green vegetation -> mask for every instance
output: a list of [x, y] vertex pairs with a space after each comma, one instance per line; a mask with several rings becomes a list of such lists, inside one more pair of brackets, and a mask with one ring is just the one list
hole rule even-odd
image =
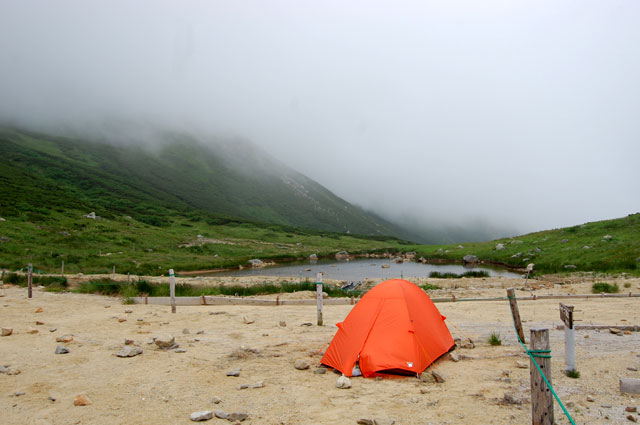
[[427, 283], [420, 286], [423, 290], [436, 290], [441, 289], [441, 287], [431, 284]]
[[[66, 288], [68, 285], [67, 279], [64, 277], [48, 276], [40, 276], [35, 273], [32, 277], [32, 285], [39, 285], [47, 287], [59, 287]], [[28, 285], [27, 276], [26, 274], [6, 273], [2, 279], [4, 283], [17, 285], [20, 286], [25, 287]]]
[[500, 333], [496, 331], [492, 332], [491, 332], [488, 338], [488, 341], [491, 346], [498, 346], [502, 345], [502, 342]]
[[[534, 271], [539, 274], [548, 273], [567, 273], [579, 271], [592, 271], [612, 274], [622, 272], [640, 276], [640, 212], [622, 218], [588, 223], [568, 228], [549, 230], [511, 238], [505, 238], [487, 242], [471, 243], [464, 243], [462, 248], [457, 248], [458, 244], [444, 245], [419, 245], [405, 249], [416, 251], [418, 257], [441, 260], [461, 261], [466, 254], [476, 255], [481, 261], [516, 268], [525, 268], [530, 262], [535, 264]], [[504, 249], [497, 249], [500, 243]]]
[[[177, 284], [175, 288], [176, 296], [226, 295], [231, 296], [248, 296], [306, 291], [316, 291], [316, 284], [310, 282], [294, 283], [282, 282], [277, 284], [267, 283], [257, 284], [249, 286], [232, 285], [228, 286], [197, 286], [186, 284]], [[152, 284], [145, 280], [139, 280], [134, 283], [119, 282], [108, 279], [104, 280], [93, 280], [79, 285], [73, 292], [98, 294], [124, 297], [125, 301], [133, 297], [141, 295], [156, 296], [169, 296], [169, 284]], [[332, 285], [325, 284], [322, 289], [331, 297], [341, 297], [360, 296], [360, 291], [346, 291]]]
[[489, 277], [489, 273], [485, 271], [470, 271], [459, 274], [449, 272], [445, 273], [437, 272], [431, 272], [429, 275], [430, 278], [453, 279], [460, 278], [485, 277]]
[[598, 282], [593, 284], [592, 289], [592, 293], [596, 294], [601, 293], [617, 293], [621, 290], [617, 284], [611, 284], [603, 282]]
[[573, 379], [577, 379], [580, 378], [580, 373], [579, 371], [574, 369], [575, 370], [572, 370], [566, 371], [566, 376]]

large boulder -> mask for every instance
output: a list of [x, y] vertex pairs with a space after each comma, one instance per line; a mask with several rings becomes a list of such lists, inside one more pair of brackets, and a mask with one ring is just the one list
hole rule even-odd
[[470, 263], [475, 263], [479, 262], [479, 260], [477, 256], [468, 254], [470, 255], [466, 255], [463, 257], [463, 261], [465, 264]]
[[349, 253], [345, 251], [340, 251], [335, 254], [335, 259], [338, 260], [344, 260], [349, 258]]
[[250, 259], [248, 262], [250, 263], [252, 267], [256, 268], [265, 266], [265, 264], [262, 260], [258, 259]]

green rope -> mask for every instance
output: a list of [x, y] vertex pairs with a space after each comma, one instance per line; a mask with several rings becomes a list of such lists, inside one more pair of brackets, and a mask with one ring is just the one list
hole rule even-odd
[[[549, 358], [553, 357], [549, 354], [547, 355], [541, 353], [551, 353], [551, 350], [529, 350], [521, 341], [516, 328], [514, 319], [514, 329], [516, 332], [516, 336], [518, 341], [533, 363], [547, 385], [547, 386], [562, 409], [564, 413], [572, 425], [576, 425], [573, 419], [547, 379], [545, 375], [536, 361], [535, 358]], [[511, 299], [512, 297], [508, 294], [508, 298]], [[515, 299], [514, 295], [513, 299]]]

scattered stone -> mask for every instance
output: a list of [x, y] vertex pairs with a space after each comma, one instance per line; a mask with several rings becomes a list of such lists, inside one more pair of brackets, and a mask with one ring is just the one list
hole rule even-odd
[[205, 421], [209, 420], [213, 418], [213, 412], [209, 410], [207, 410], [203, 411], [193, 412], [190, 416], [190, 420], [193, 421]]
[[55, 354], [66, 354], [70, 352], [70, 350], [66, 347], [59, 345], [56, 347]]
[[175, 343], [175, 337], [170, 335], [160, 335], [162, 336], [155, 337], [154, 340], [155, 344], [160, 348], [164, 350], [168, 350], [171, 349], [179, 347], [177, 346], [179, 345]]
[[29, 326], [28, 328], [27, 326], [27, 331], [25, 331], [29, 334], [37, 334], [39, 332], [38, 329], [33, 328]]
[[198, 335], [202, 335], [206, 332], [204, 330], [200, 330], [195, 333]]
[[44, 325], [44, 322], [38, 321], [37, 322], [36, 320], [35, 325]]
[[505, 248], [504, 244], [500, 243], [498, 243], [497, 245], [496, 243], [496, 248], [494, 249], [499, 250], [504, 250]]
[[227, 372], [226, 375], [226, 376], [239, 377], [240, 375], [240, 369], [234, 369], [232, 370]]
[[343, 375], [338, 378], [336, 383], [336, 387], [342, 389], [347, 389], [352, 387], [351, 382], [349, 378]]
[[132, 345], [134, 342], [134, 340], [130, 339], [125, 339], [124, 342], [125, 345]]
[[609, 332], [613, 334], [617, 334], [616, 335], [623, 333], [622, 332], [620, 329], [615, 328], [609, 328]]
[[116, 356], [119, 357], [123, 358], [132, 357], [139, 355], [143, 353], [143, 351], [140, 347], [132, 346], [129, 345], [116, 352]]
[[312, 326], [314, 325], [310, 322], [305, 322], [300, 325], [301, 326]]
[[216, 418], [223, 419], [229, 419], [229, 414], [228, 414], [221, 410], [215, 410], [214, 414]]
[[68, 343], [73, 341], [73, 336], [71, 335], [64, 335], [56, 338], [56, 342]]
[[638, 370], [638, 368], [636, 367], [627, 367], [627, 370], [637, 372]]
[[454, 352], [450, 352], [448, 355], [448, 357], [451, 361], [456, 362], [458, 362], [460, 359], [458, 354]]
[[74, 401], [74, 406], [87, 406], [92, 404], [92, 401], [87, 397], [84, 395], [80, 394], [75, 396]]
[[49, 396], [48, 399], [49, 401], [54, 402], [56, 401], [56, 398], [51, 396]]
[[214, 404], [218, 404], [222, 402], [222, 399], [220, 397], [214, 396], [212, 399], [212, 403]]
[[127, 321], [127, 319], [123, 317], [119, 317], [118, 320], [120, 323]]
[[586, 400], [589, 402], [594, 402], [595, 400], [593, 396], [589, 395], [587, 395]]
[[637, 411], [637, 407], [633, 406], [628, 406], [625, 408], [625, 412], [634, 413], [638, 412]]
[[565, 265], [564, 268], [567, 269], [576, 269], [576, 266], [574, 265]]
[[142, 322], [144, 319], [140, 317], [138, 318], [137, 319], [138, 322]]
[[419, 378], [421, 382], [430, 383], [435, 383], [436, 381], [435, 377], [430, 373], [422, 373]]
[[326, 371], [327, 369], [323, 367], [319, 367], [319, 368], [314, 369], [313, 373], [316, 374], [326, 374]]
[[415, 396], [413, 397], [411, 397], [409, 401], [414, 404], [419, 403], [420, 400], [421, 399]]
[[357, 422], [357, 424], [362, 425], [374, 425], [374, 421], [372, 419], [364, 418], [360, 418]]
[[435, 382], [440, 383], [446, 382], [443, 374], [442, 374], [435, 369], [431, 371], [431, 373], [435, 379]]
[[516, 367], [518, 368], [525, 369], [526, 369], [530, 366], [524, 361], [516, 361]]
[[232, 422], [241, 422], [247, 419], [248, 418], [248, 414], [243, 412], [234, 412], [229, 415], [228, 420]]
[[517, 405], [521, 405], [522, 403], [522, 399], [514, 395], [509, 393], [505, 393], [502, 402], [505, 404]]
[[605, 241], [612, 239], [612, 236], [608, 234], [604, 236], [603, 236], [602, 240]]
[[467, 349], [471, 349], [475, 348], [475, 345], [471, 338], [465, 338], [465, 339], [460, 341], [457, 345], [461, 348]]
[[184, 334], [190, 334], [190, 333], [189, 329], [185, 328], [184, 328], [182, 332]]
[[124, 313], [125, 312], [127, 314], [133, 313], [133, 310], [129, 309], [125, 309]]
[[15, 391], [13, 395], [17, 397], [19, 397], [26, 394], [24, 393], [26, 392], [20, 391], [16, 392]]
[[264, 382], [262, 381], [258, 381], [250, 386], [250, 388], [254, 389], [263, 388], [264, 386]]
[[591, 247], [587, 245], [586, 245], [582, 247], [584, 248], [582, 249], [591, 249]]
[[42, 307], [38, 307], [35, 311], [35, 313], [39, 313], [43, 312], [43, 308]]
[[625, 335], [631, 335], [631, 332], [627, 330], [622, 333]]
[[585, 339], [589, 339], [590, 338], [589, 334], [585, 334], [584, 337]]
[[104, 308], [110, 308], [111, 306], [107, 304], [108, 305], [104, 305]]
[[562, 243], [567, 243], [568, 241], [568, 239], [563, 239], [559, 242]]
[[173, 351], [176, 353], [186, 353], [186, 350], [182, 348], [178, 348]]
[[248, 389], [249, 387], [249, 385], [247, 384], [243, 384], [239, 386], [238, 385], [238, 390]]
[[4, 337], [5, 336], [10, 336], [12, 334], [13, 330], [12, 328], [7, 328], [3, 327], [1, 330], [1, 331], [0, 335]]
[[57, 331], [57, 328], [50, 328], [49, 331], [50, 332], [52, 333]]
[[280, 321], [279, 324], [280, 327], [286, 327], [286, 321]]
[[243, 323], [247, 324], [251, 324], [255, 322], [256, 321], [248, 316], [243, 316], [242, 321], [243, 319]]
[[299, 359], [295, 361], [294, 366], [296, 369], [301, 370], [305, 370], [310, 368], [310, 364], [305, 360], [301, 359]]
[[635, 423], [636, 421], [637, 423], [637, 419], [632, 415], [630, 414], [626, 416], [626, 419], [630, 421]]
[[[465, 255], [463, 258], [463, 262], [466, 263], [476, 263], [479, 261], [477, 256], [473, 255]], [[442, 249], [438, 250], [441, 251], [441, 250]]]
[[374, 418], [374, 425], [393, 425], [395, 424], [395, 420], [391, 419], [380, 419], [376, 418], [375, 420]]

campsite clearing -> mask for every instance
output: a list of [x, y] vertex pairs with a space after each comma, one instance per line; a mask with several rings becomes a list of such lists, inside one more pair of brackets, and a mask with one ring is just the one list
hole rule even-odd
[[[355, 424], [361, 418], [394, 419], [396, 424], [494, 423], [503, 424], [530, 422], [529, 370], [517, 366], [528, 361], [516, 341], [507, 301], [451, 303], [436, 303], [454, 337], [473, 339], [475, 349], [455, 349], [460, 361], [454, 362], [445, 355], [432, 366], [446, 379], [443, 383], [424, 382], [414, 377], [376, 380], [353, 376], [351, 389], [336, 388], [336, 373], [313, 373], [336, 330], [335, 324], [344, 320], [352, 306], [324, 306], [324, 327], [302, 325], [315, 320], [315, 306], [203, 306], [181, 307], [172, 315], [168, 306], [148, 305], [122, 305], [119, 298], [82, 294], [48, 293], [36, 288], [32, 300], [26, 298], [26, 289], [5, 284], [0, 304], [0, 326], [14, 329], [11, 335], [0, 338], [0, 365], [14, 373], [0, 373], [0, 406], [4, 423], [101, 424], [191, 423], [189, 414], [206, 409], [248, 413], [248, 424]], [[557, 300], [522, 301], [519, 306], [527, 337], [531, 327], [549, 327], [551, 336], [553, 385], [578, 423], [602, 424], [627, 423], [625, 407], [639, 405], [640, 397], [619, 393], [619, 377], [640, 378], [640, 332], [614, 334], [606, 330], [576, 330], [576, 358], [580, 379], [564, 377], [564, 334], [555, 328], [560, 322]], [[582, 276], [555, 278], [551, 275], [543, 281], [531, 281], [526, 291], [522, 280], [497, 278], [440, 280], [437, 284], [445, 289], [432, 293], [433, 298], [453, 293], [458, 297], [504, 296], [506, 287], [517, 286], [516, 295], [545, 294], [588, 293], [596, 278]], [[640, 325], [639, 298], [570, 300], [580, 324]], [[153, 336], [172, 335], [182, 351], [160, 349], [156, 344], [148, 344]], [[143, 354], [122, 359], [114, 354], [125, 346], [125, 338], [143, 350]], [[634, 292], [640, 291], [640, 278], [606, 280]], [[55, 355], [57, 336], [72, 335], [66, 355]], [[488, 334], [498, 331], [503, 345], [492, 348], [487, 341]], [[93, 404], [80, 407], [74, 405], [75, 396], [85, 395]], [[298, 358], [310, 362], [312, 368], [298, 371], [293, 365]], [[567, 423], [556, 405], [557, 423]], [[226, 376], [233, 369], [240, 369], [237, 377]], [[242, 317], [249, 316], [255, 321], [246, 325]], [[34, 334], [27, 333], [28, 326], [40, 331]], [[215, 418], [210, 423], [229, 423]]]

